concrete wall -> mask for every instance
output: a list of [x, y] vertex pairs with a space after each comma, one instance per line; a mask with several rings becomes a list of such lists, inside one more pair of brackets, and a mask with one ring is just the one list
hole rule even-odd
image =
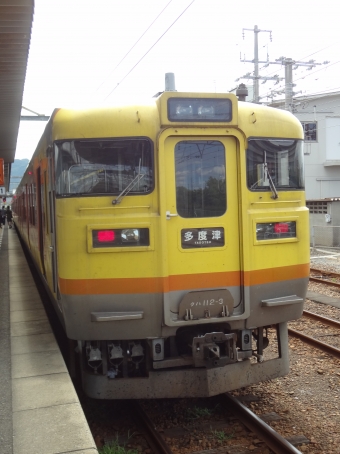
[[[340, 247], [340, 201], [333, 201], [330, 200], [326, 201], [312, 201], [306, 202], [310, 209], [310, 245], [329, 247]], [[326, 210], [318, 209], [320, 210], [315, 209], [316, 203], [322, 202], [322, 205], [327, 207]], [[320, 211], [327, 211], [321, 213]]]

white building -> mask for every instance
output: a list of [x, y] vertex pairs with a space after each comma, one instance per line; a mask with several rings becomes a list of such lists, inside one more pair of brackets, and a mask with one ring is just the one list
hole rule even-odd
[[[330, 92], [311, 96], [294, 97], [293, 112], [302, 124], [305, 135], [304, 151], [305, 159], [305, 174], [307, 206], [310, 213], [310, 231], [311, 245], [325, 247], [340, 248], [340, 92]], [[272, 107], [285, 109], [285, 102], [284, 100], [271, 103]]]
[[[327, 93], [310, 96], [294, 97], [294, 114], [301, 122], [304, 128], [305, 136], [304, 152], [305, 158], [306, 196], [307, 200], [315, 200], [335, 198], [340, 198], [340, 92]], [[271, 104], [273, 107], [284, 108], [284, 101]]]

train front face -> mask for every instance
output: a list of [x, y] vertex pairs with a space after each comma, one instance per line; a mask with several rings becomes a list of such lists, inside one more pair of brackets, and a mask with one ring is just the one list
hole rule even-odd
[[[84, 389], [92, 398], [129, 398], [199, 397], [213, 395], [286, 374], [289, 368], [287, 322], [301, 316], [308, 279], [309, 248], [307, 211], [304, 205], [301, 128], [290, 114], [258, 107], [253, 122], [254, 106], [239, 105], [233, 95], [193, 97], [188, 94], [165, 94], [158, 101], [160, 134], [143, 132], [131, 136], [132, 125], [128, 129], [130, 136], [113, 139], [60, 140], [56, 142], [56, 217], [60, 302], [68, 336], [77, 341]], [[267, 333], [270, 326], [276, 327], [276, 335], [269, 339]], [[143, 112], [140, 108], [138, 127], [143, 126]]]

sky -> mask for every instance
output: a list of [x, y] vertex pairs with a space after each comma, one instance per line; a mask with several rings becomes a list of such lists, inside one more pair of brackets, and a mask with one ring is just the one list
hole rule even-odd
[[[321, 3], [311, 0], [287, 0], [283, 2], [244, 0], [240, 2], [228, 0], [35, 0], [35, 9], [23, 100], [23, 106], [37, 113], [48, 115], [57, 107], [84, 108], [138, 102], [164, 90], [165, 73], [174, 72], [177, 91], [227, 93], [241, 83], [252, 85], [252, 79], [239, 78], [254, 71], [253, 64], [240, 61], [254, 59], [254, 25], [262, 31], [258, 35], [260, 60], [273, 62], [283, 56], [299, 62], [307, 62], [313, 59], [318, 65], [310, 70], [300, 65], [293, 73], [294, 89], [298, 96], [340, 90], [340, 30], [335, 0], [325, 0]], [[15, 159], [31, 158], [45, 126], [44, 122], [21, 122]], [[284, 79], [278, 84], [268, 81], [260, 86], [261, 102], [268, 102], [272, 90], [284, 89]], [[260, 66], [260, 76], [284, 76], [284, 68], [278, 63], [265, 67], [263, 62]], [[28, 115], [24, 109], [21, 114]]]

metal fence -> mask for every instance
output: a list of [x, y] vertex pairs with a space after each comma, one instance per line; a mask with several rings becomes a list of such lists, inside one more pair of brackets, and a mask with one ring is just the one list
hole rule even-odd
[[311, 245], [314, 249], [316, 247], [339, 248], [340, 246], [340, 226], [319, 226], [313, 225], [311, 228]]

